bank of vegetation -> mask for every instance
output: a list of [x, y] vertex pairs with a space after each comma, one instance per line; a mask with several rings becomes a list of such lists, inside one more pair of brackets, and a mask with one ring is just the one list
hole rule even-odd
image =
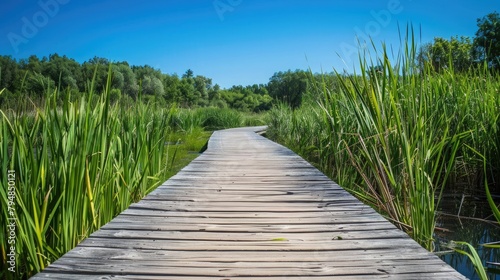
[[[453, 37], [449, 40], [438, 38], [418, 49], [413, 31], [409, 29], [402, 39], [400, 53], [394, 54], [386, 45], [378, 46], [369, 41], [370, 49], [360, 56], [358, 73], [350, 74], [339, 72], [321, 75], [311, 75], [307, 102], [297, 109], [284, 102], [270, 111], [268, 136], [289, 147], [312, 162], [325, 173], [362, 200], [371, 205], [428, 250], [433, 250], [435, 243], [436, 220], [443, 193], [470, 193], [481, 194], [485, 203], [492, 209], [490, 217], [491, 222], [500, 220], [498, 201], [494, 201], [491, 191], [499, 189], [500, 171], [500, 51], [499, 37], [500, 24], [498, 12], [478, 21], [479, 29], [474, 39]], [[480, 272], [483, 264], [476, 258], [477, 268]], [[463, 250], [456, 249], [465, 253], [471, 246]], [[487, 274], [481, 272], [482, 279]]]
[[[7, 203], [2, 203], [0, 223], [6, 225], [13, 214], [17, 220], [15, 249], [17, 254], [16, 273], [8, 273], [9, 231], [0, 231], [2, 277], [26, 278], [47, 266], [134, 202], [138, 201], [196, 155], [212, 130], [240, 126], [269, 124], [268, 136], [296, 151], [362, 200], [370, 204], [426, 248], [432, 251], [438, 206], [443, 192], [451, 192], [459, 185], [487, 194], [499, 188], [500, 150], [500, 64], [499, 13], [493, 13], [478, 21], [477, 38], [455, 37], [448, 39], [439, 38], [419, 48], [411, 30], [402, 40], [400, 53], [394, 55], [386, 46], [377, 46], [371, 42], [372, 49], [361, 55], [358, 73], [339, 72], [320, 74], [299, 70], [274, 73], [266, 85], [238, 86], [222, 89], [210, 79], [187, 70], [183, 75], [165, 74], [149, 66], [132, 66], [125, 62], [114, 62], [101, 58], [95, 58], [81, 64], [70, 58], [54, 54], [46, 58], [31, 57], [20, 60], [0, 55], [0, 161], [2, 172], [12, 171], [15, 175], [15, 196], [9, 195], [8, 180], [1, 180], [0, 196], [3, 202], [15, 197], [14, 211]], [[497, 209], [493, 199], [485, 199], [492, 209]]]
[[[112, 71], [111, 67], [103, 92], [94, 91], [95, 84], [88, 84], [89, 92], [73, 97], [71, 89], [61, 90], [47, 85], [43, 90], [43, 104], [23, 104], [23, 110], [17, 111], [10, 109], [0, 110], [0, 161], [1, 169], [15, 174], [12, 194], [7, 187], [8, 181], [2, 179], [1, 200], [7, 202], [1, 204], [0, 224], [7, 225], [14, 218], [16, 226], [13, 238], [9, 238], [11, 232], [1, 230], [0, 235], [0, 245], [2, 257], [2, 279], [17, 279], [26, 278], [47, 266], [133, 203], [139, 200], [196, 157], [206, 143], [212, 130], [234, 127], [263, 124], [261, 117], [227, 108], [206, 108], [188, 109], [173, 105], [166, 106], [150, 101], [138, 100], [125, 106], [119, 102], [112, 103]], [[13, 245], [16, 256], [12, 273], [9, 253]]]

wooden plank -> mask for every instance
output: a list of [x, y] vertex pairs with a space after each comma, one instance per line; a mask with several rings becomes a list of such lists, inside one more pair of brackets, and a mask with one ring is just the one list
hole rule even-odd
[[305, 233], [328, 232], [336, 232], [346, 230], [352, 230], [352, 231], [365, 229], [367, 230], [390, 229], [395, 230], [394, 225], [388, 225], [387, 222], [358, 223], [358, 224], [351, 223], [323, 225], [259, 225], [245, 226], [236, 224], [228, 225], [200, 224], [196, 225], [190, 224], [169, 224], [167, 220], [162, 224], [155, 224], [145, 223], [139, 224], [135, 223], [124, 223], [116, 222], [110, 223], [102, 227], [103, 229], [110, 230], [120, 230], [124, 229], [154, 231], [182, 231], [191, 232], [195, 231], [214, 232], [254, 232], [258, 233], [263, 232], [292, 233]]
[[236, 277], [226, 278], [207, 276], [198, 277], [196, 276], [187, 276], [177, 275], [173, 276], [167, 275], [125, 275], [109, 274], [98, 277], [87, 274], [79, 274], [73, 273], [69, 276], [65, 274], [47, 273], [41, 273], [37, 275], [37, 279], [47, 280], [56, 279], [68, 279], [68, 277], [75, 279], [86, 280], [104, 279], [145, 280], [211, 280], [209, 279], [218, 280], [249, 279], [256, 280], [311, 280], [329, 280], [333, 279], [350, 280], [358, 280], [385, 279], [410, 280], [423, 280], [434, 279], [438, 280], [457, 279], [451, 277], [449, 272], [427, 272], [425, 273], [381, 275], [376, 277], [373, 275], [358, 275], [352, 276], [348, 275], [330, 276], [277, 276], [255, 277]]
[[[392, 228], [388, 229], [381, 228], [376, 230], [373, 229], [369, 230], [362, 229], [358, 230], [344, 230], [325, 232], [317, 232], [313, 235], [304, 236], [304, 233], [288, 233], [258, 232], [254, 233], [244, 232], [234, 232], [228, 233], [191, 231], [193, 232], [179, 231], [162, 231], [140, 230], [131, 230], [127, 229], [119, 230], [101, 230], [95, 233], [92, 237], [107, 238], [148, 239], [183, 240], [202, 240], [207, 241], [211, 240], [218, 241], [222, 240], [229, 241], [248, 241], [252, 242], [273, 240], [277, 238], [287, 241], [301, 240], [329, 242], [340, 238], [344, 240], [353, 239], [395, 238], [407, 238], [406, 234], [400, 231], [394, 231]], [[304, 239], [306, 237], [309, 239]]]
[[139, 202], [134, 204], [32, 279], [189, 279], [193, 280], [212, 279], [319, 279], [466, 279], [462, 275], [423, 248], [369, 207], [360, 202], [308, 163], [291, 151], [256, 134], [263, 127], [234, 129], [215, 132], [209, 140], [207, 151], [178, 173]]
[[[122, 215], [149, 216], [166, 217], [190, 217], [213, 218], [230, 218], [234, 219], [255, 218], [275, 218], [282, 219], [284, 214], [275, 212], [250, 211], [246, 212], [240, 211], [225, 212], [209, 211], [200, 211], [196, 212], [192, 211], [188, 212], [155, 210], [139, 208], [129, 208], [122, 212]], [[287, 217], [292, 217], [305, 219], [306, 218], [317, 218], [321, 217], [330, 218], [339, 215], [349, 214], [366, 215], [375, 215], [373, 209], [369, 208], [356, 208], [347, 206], [335, 211], [326, 212], [322, 211], [304, 212], [298, 211], [287, 213]]]
[[[351, 267], [305, 265], [293, 267], [282, 267], [274, 265], [269, 267], [236, 267], [234, 268], [221, 266], [215, 267], [201, 267], [196, 264], [187, 267], [171, 266], [166, 266], [161, 263], [155, 265], [149, 264], [142, 264], [132, 263], [129, 267], [133, 274], [146, 275], [150, 274], [155, 275], [204, 276], [229, 277], [260, 277], [279, 276], [283, 277], [298, 276], [308, 276], [312, 274], [319, 276], [335, 276], [362, 275], [383, 276], [391, 274], [422, 274], [426, 272], [436, 273], [437, 272], [452, 272], [443, 265], [426, 263], [421, 265], [405, 266], [397, 265], [393, 264], [385, 265], [380, 264], [376, 267], [372, 266], [361, 266]], [[67, 264], [60, 263], [54, 264], [51, 269], [63, 272], [67, 271], [71, 272], [74, 266], [78, 265], [81, 272], [93, 273], [96, 268], [108, 274], [123, 274], [123, 270], [120, 266], [98, 262], [93, 262], [89, 264], [80, 264], [78, 261], [72, 262], [67, 261]]]

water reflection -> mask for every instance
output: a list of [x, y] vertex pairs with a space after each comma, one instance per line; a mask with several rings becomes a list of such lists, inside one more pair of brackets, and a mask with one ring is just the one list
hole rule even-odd
[[[441, 215], [439, 215], [436, 226], [444, 230], [436, 230], [435, 237], [435, 252], [451, 250], [445, 246], [450, 240], [459, 241], [466, 241], [475, 247], [484, 265], [488, 262], [500, 263], [500, 249], [484, 248], [481, 244], [500, 241], [500, 226], [491, 219], [491, 212], [485, 198], [471, 197], [447, 197], [442, 200], [447, 202], [441, 204]], [[468, 257], [454, 252], [449, 252], [440, 256], [443, 260], [449, 264], [462, 274], [471, 279], [479, 279], [471, 262]], [[492, 269], [488, 271], [489, 279], [500, 280], [500, 273], [497, 269], [500, 267], [489, 265]], [[482, 220], [487, 218], [490, 222]]]

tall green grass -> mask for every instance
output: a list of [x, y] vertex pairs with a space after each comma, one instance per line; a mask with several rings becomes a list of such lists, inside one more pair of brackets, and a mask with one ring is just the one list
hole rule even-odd
[[[461, 241], [451, 241], [447, 246], [456, 252], [463, 255], [467, 256], [474, 268], [478, 276], [482, 280], [487, 280], [489, 279], [487, 275], [488, 271], [498, 274], [499, 270], [493, 268], [489, 269], [483, 265], [483, 261], [479, 256], [476, 250], [472, 245], [467, 242]], [[500, 223], [500, 208], [496, 205], [494, 200], [491, 194], [489, 186], [487, 176], [484, 179], [484, 184], [486, 195], [487, 200], [490, 207], [493, 215], [498, 223]], [[486, 248], [500, 249], [500, 242], [495, 242], [487, 244], [482, 244], [480, 245]], [[481, 154], [480, 154], [475, 151], [483, 160], [484, 165], [484, 174], [488, 174], [486, 162], [486, 158]], [[500, 266], [500, 263], [488, 263], [492, 265]]]
[[[10, 118], [3, 111], [0, 123], [0, 155], [2, 171], [5, 175], [8, 170], [16, 170], [16, 201], [17, 226], [16, 245], [18, 274], [4, 273], [6, 277], [25, 277], [40, 270], [76, 245], [83, 239], [125, 209], [132, 202], [141, 198], [162, 181], [161, 175], [165, 168], [165, 144], [169, 131], [168, 125], [170, 114], [169, 110], [158, 110], [151, 112], [145, 104], [126, 110], [109, 104], [109, 87], [95, 102], [91, 102], [95, 94], [91, 92], [76, 103], [66, 100], [61, 108], [56, 107], [57, 89], [47, 100], [44, 108], [36, 110], [32, 115], [9, 112]], [[7, 238], [3, 230], [0, 234], [0, 245], [2, 249], [2, 271], [6, 272], [5, 253], [8, 249]], [[6, 225], [8, 220], [6, 204], [2, 203], [1, 225]], [[5, 199], [6, 181], [2, 180], [1, 197]]]
[[266, 124], [264, 114], [259, 114], [245, 113], [232, 109], [227, 108], [205, 107], [194, 109], [176, 109], [172, 115], [171, 126], [177, 130], [189, 132], [194, 130], [197, 128], [203, 128], [210, 131], [228, 128], [232, 128], [246, 126], [260, 126]]
[[[402, 49], [395, 57], [391, 56], [384, 44], [379, 48], [373, 44], [375, 56], [361, 55], [359, 73], [348, 75], [337, 73], [338, 87], [328, 87], [325, 82], [316, 82], [311, 79], [318, 103], [293, 111], [285, 106], [275, 107], [270, 113], [270, 128], [268, 134], [314, 161], [324, 172], [364, 201], [370, 203], [396, 225], [408, 233], [425, 248], [432, 250], [437, 209], [443, 190], [453, 182], [483, 174], [482, 161], [475, 151], [480, 151], [486, 156], [489, 174], [494, 174], [500, 170], [498, 161], [500, 100], [498, 96], [499, 76], [491, 72], [485, 67], [478, 67], [461, 74], [455, 73], [451, 64], [447, 70], [438, 72], [428, 65], [422, 68], [416, 63], [417, 46], [411, 35], [402, 41]], [[463, 174], [463, 165], [474, 172]]]
[[[134, 202], [139, 200], [165, 180], [172, 171], [171, 166], [175, 165], [177, 148], [172, 147], [172, 142], [178, 142], [179, 133], [183, 134], [183, 141], [188, 142], [179, 127], [196, 132], [196, 137], [202, 139], [199, 132], [206, 123], [217, 123], [217, 127], [240, 125], [241, 119], [238, 115], [218, 120], [214, 117], [208, 121], [206, 115], [193, 110], [194, 118], [184, 115], [176, 107], [166, 108], [138, 103], [126, 108], [117, 104], [110, 104], [111, 78], [110, 74], [107, 88], [99, 95], [92, 91], [73, 103], [67, 98], [61, 103], [58, 95], [62, 93], [57, 89], [47, 89], [44, 107], [28, 112], [0, 111], [0, 190], [1, 206], [0, 223], [3, 229], [0, 233], [1, 279], [25, 279], [41, 270], [74, 247], [92, 232], [98, 229]], [[16, 176], [15, 186], [16, 242], [16, 273], [8, 271], [7, 255], [10, 247], [6, 226], [9, 221], [8, 202], [7, 172], [14, 169]]]

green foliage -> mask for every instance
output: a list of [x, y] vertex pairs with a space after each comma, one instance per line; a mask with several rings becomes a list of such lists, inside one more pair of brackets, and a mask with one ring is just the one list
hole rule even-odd
[[198, 106], [203, 107], [207, 106], [208, 104], [209, 98], [208, 93], [209, 91], [212, 87], [212, 80], [203, 76], [197, 75], [194, 79], [194, 87], [196, 94], [197, 98], [196, 102]]
[[323, 122], [322, 115], [319, 107], [311, 105], [303, 106], [294, 110], [287, 104], [283, 103], [278, 103], [268, 114], [268, 126], [267, 135], [268, 137], [289, 147], [324, 171], [329, 171], [325, 160], [328, 160], [321, 153], [321, 146], [326, 142], [327, 134], [326, 130], [322, 128]]
[[[56, 89], [45, 88], [45, 105], [30, 112], [0, 111], [0, 164], [3, 170], [14, 170], [16, 174], [16, 202], [17, 230], [16, 251], [19, 262], [15, 274], [7, 273], [8, 238], [5, 231], [0, 231], [1, 278], [27, 278], [45, 267], [71, 249], [92, 232], [98, 229], [134, 202], [139, 200], [194, 157], [189, 151], [199, 151], [209, 137], [202, 128], [220, 129], [243, 125], [244, 115], [231, 109], [203, 108], [195, 110], [159, 107], [154, 104], [128, 103], [124, 107], [120, 102], [112, 103], [120, 94], [120, 89], [111, 89], [114, 68], [110, 66], [105, 91], [99, 97], [92, 92], [83, 95], [75, 102], [69, 102], [68, 91], [64, 94]], [[6, 181], [1, 179], [0, 186], [1, 209], [0, 222], [7, 225], [8, 218]], [[63, 94], [65, 101], [58, 107], [57, 102], [59, 94]]]
[[121, 90], [116, 88], [113, 88], [110, 92], [109, 97], [110, 103], [113, 104], [117, 102], [117, 101], [121, 99]]
[[484, 61], [490, 66], [497, 69], [500, 69], [500, 14], [497, 12], [493, 12], [480, 19], [477, 20], [478, 29], [476, 33], [476, 37], [474, 39], [474, 43], [473, 54], [475, 58], [481, 61]]
[[226, 128], [230, 128], [239, 127], [243, 126], [243, 117], [242, 113], [235, 110], [224, 108], [226, 109], [222, 109], [210, 107], [206, 108], [201, 108], [197, 110], [197, 114], [199, 114], [201, 119], [203, 119], [202, 126], [204, 128], [207, 130], [217, 130]]
[[172, 114], [170, 126], [177, 131], [188, 132], [192, 132], [199, 128], [202, 128], [209, 131], [246, 126], [255, 126], [264, 125], [265, 123], [264, 117], [260, 115], [245, 113], [232, 109], [228, 108], [204, 107], [205, 108], [189, 109], [175, 109]]
[[245, 112], [259, 112], [269, 110], [271, 106], [273, 99], [269, 95], [265, 86], [263, 85], [254, 85], [245, 87], [241, 86], [234, 86], [227, 90], [220, 90], [217, 102], [223, 101], [223, 103], [232, 108]]
[[443, 70], [461, 72], [467, 71], [471, 67], [483, 62], [491, 68], [499, 69], [500, 65], [500, 16], [498, 12], [493, 12], [477, 20], [478, 29], [473, 39], [463, 36], [456, 36], [452, 37], [448, 40], [438, 37], [434, 38], [433, 42], [425, 44], [421, 47], [418, 59], [422, 69], [425, 68], [424, 64], [431, 64], [435, 71], [439, 72]]
[[150, 95], [163, 96], [164, 94], [164, 89], [161, 80], [154, 76], [151, 76], [147, 75], [143, 77], [142, 82], [142, 93], [146, 95]]
[[[470, 244], [466, 242], [458, 241], [453, 241], [447, 246], [456, 252], [461, 254], [467, 256], [473, 265], [477, 274], [481, 280], [488, 280], [487, 271], [475, 248]], [[493, 215], [496, 219], [499, 224], [500, 222], [500, 209], [495, 203], [491, 194], [488, 182], [487, 176], [484, 176], [484, 184], [486, 193], [486, 197], [489, 205], [492, 209]], [[487, 162], [486, 157], [471, 147], [472, 152], [482, 159], [484, 171], [483, 169], [484, 175], [487, 175]], [[482, 244], [480, 245], [486, 248], [500, 249], [498, 242], [495, 242], [487, 244]], [[469, 253], [461, 248], [466, 246], [470, 253]]]
[[170, 127], [177, 131], [187, 132], [191, 132], [203, 126], [203, 119], [201, 114], [196, 113], [196, 110], [190, 109], [177, 109], [173, 111], [171, 119]]
[[[199, 75], [194, 75], [193, 71], [189, 70], [180, 78], [175, 74], [164, 74], [159, 70], [147, 65], [141, 66], [131, 66], [126, 62], [111, 62], [104, 58], [95, 57], [81, 64], [70, 58], [55, 54], [40, 59], [35, 56], [17, 61], [9, 56], [0, 56], [0, 84], [8, 92], [0, 100], [0, 107], [13, 109], [20, 106], [13, 106], [19, 97], [32, 99], [36, 104], [41, 105], [44, 89], [48, 87], [55, 89], [55, 85], [71, 92], [71, 100], [76, 100], [85, 92], [94, 91], [98, 94], [102, 93], [106, 87], [109, 66], [111, 65], [112, 78], [110, 87], [113, 91], [113, 99], [129, 99], [138, 100], [141, 92], [141, 102], [153, 102], [164, 105], [177, 104], [184, 108], [213, 107], [224, 108], [228, 107], [247, 112], [258, 112], [269, 110], [273, 100], [269, 95], [265, 85], [235, 86], [228, 90], [221, 89], [219, 85], [212, 83], [212, 79]], [[62, 102], [60, 95], [58, 102]]]
[[119, 63], [116, 68], [114, 68], [113, 74], [117, 73], [115, 74], [119, 77], [117, 79], [121, 80], [121, 77], [123, 77], [123, 87], [116, 87], [121, 90], [122, 93], [129, 96], [133, 98], [136, 98], [139, 90], [137, 81], [135, 73], [132, 70], [126, 62], [122, 62], [124, 63]]
[[[481, 280], [488, 280], [488, 276], [487, 275], [486, 270], [482, 264], [482, 262], [477, 252], [473, 246], [466, 242], [461, 242], [457, 241], [451, 243], [450, 246], [453, 250], [468, 257], [471, 261], [473, 265], [476, 272]], [[460, 248], [465, 246], [470, 252], [470, 253], [462, 249], [463, 248]]]
[[267, 113], [243, 113], [243, 122], [242, 126], [263, 126], [267, 125], [268, 121], [268, 118]]
[[55, 83], [51, 78], [43, 76], [42, 74], [38, 73], [33, 73], [32, 75], [28, 75], [26, 80], [22, 89], [30, 95], [32, 96], [41, 97], [43, 94], [45, 90], [53, 90], [56, 88]]
[[16, 84], [21, 80], [19, 77], [19, 68], [15, 59], [10, 56], [0, 56], [0, 88], [5, 88], [12, 92], [15, 87], [19, 85]]
[[269, 95], [277, 100], [284, 102], [288, 104], [293, 108], [297, 108], [301, 105], [302, 101], [302, 96], [306, 93], [308, 85], [307, 82], [307, 74], [305, 71], [297, 70], [293, 72], [289, 70], [290, 71], [284, 72], [279, 72], [274, 74], [270, 79], [268, 86]]
[[497, 90], [500, 86], [499, 77], [485, 68], [472, 68], [462, 73], [445, 69], [437, 71], [428, 63], [422, 69], [416, 63], [416, 45], [409, 37], [393, 64], [385, 47], [373, 52], [381, 55], [375, 58], [360, 57], [360, 75], [323, 75], [322, 80], [315, 76], [310, 78], [311, 98], [319, 97], [319, 106], [312, 101], [295, 110], [283, 104], [277, 106], [268, 113], [270, 117], [268, 135], [291, 148], [310, 160], [324, 172], [364, 201], [372, 205], [426, 248], [432, 249], [437, 206], [442, 193], [451, 177], [455, 180], [472, 180], [457, 176], [467, 176], [456, 167], [465, 165], [476, 174], [483, 171], [482, 159], [469, 148], [484, 152], [488, 174], [496, 174], [500, 168], [498, 154], [500, 145], [499, 118], [500, 99]]
[[205, 131], [201, 128], [196, 128], [188, 133], [179, 131], [171, 133], [169, 136], [169, 141], [167, 147], [167, 164], [166, 177], [170, 177], [174, 175], [198, 156], [205, 146], [212, 132]]
[[42, 71], [43, 75], [48, 77], [62, 88], [78, 89], [78, 84], [82, 84], [81, 78], [82, 76], [81, 71], [80, 64], [73, 59], [63, 56], [62, 57], [57, 54], [51, 54], [47, 63], [42, 63]]
[[164, 82], [165, 98], [167, 100], [169, 100], [174, 103], [180, 104], [181, 102], [181, 92], [180, 85], [181, 81], [177, 75], [164, 75], [163, 84]]
[[448, 40], [438, 37], [434, 38], [434, 41], [421, 47], [418, 59], [423, 69], [425, 63], [430, 63], [434, 69], [439, 72], [444, 70], [462, 72], [467, 70], [472, 66], [473, 62], [471, 55], [472, 45], [471, 39], [463, 36], [459, 38], [456, 36]]
[[[104, 58], [95, 57], [85, 62], [81, 66], [81, 70], [82, 74], [81, 83], [79, 86], [80, 92], [88, 92], [92, 90], [96, 90], [99, 93], [103, 91], [106, 85], [107, 76], [108, 68], [110, 64], [108, 60]], [[92, 83], [89, 82], [92, 81]]]
[[[28, 276], [34, 272], [39, 271], [67, 251], [71, 249], [86, 236], [107, 222], [131, 203], [138, 200], [163, 181], [162, 173], [164, 169], [164, 143], [169, 131], [166, 122], [168, 118], [168, 111], [152, 111], [144, 105], [139, 105], [134, 109], [125, 111], [109, 103], [109, 87], [96, 104], [92, 104], [92, 93], [83, 97], [76, 103], [65, 102], [60, 110], [56, 110], [56, 95], [49, 94], [44, 109], [35, 110], [32, 114], [14, 113], [9, 118], [3, 111], [0, 123], [0, 152], [3, 167], [16, 171], [16, 204], [18, 236], [16, 247], [18, 258], [24, 261], [18, 266], [16, 276]], [[6, 239], [2, 231], [0, 245], [3, 253], [7, 251]], [[6, 267], [6, 256], [2, 254], [2, 268]], [[0, 218], [5, 225], [7, 216], [3, 214]], [[2, 181], [2, 192], [6, 189]], [[5, 208], [1, 213], [7, 213]]]

